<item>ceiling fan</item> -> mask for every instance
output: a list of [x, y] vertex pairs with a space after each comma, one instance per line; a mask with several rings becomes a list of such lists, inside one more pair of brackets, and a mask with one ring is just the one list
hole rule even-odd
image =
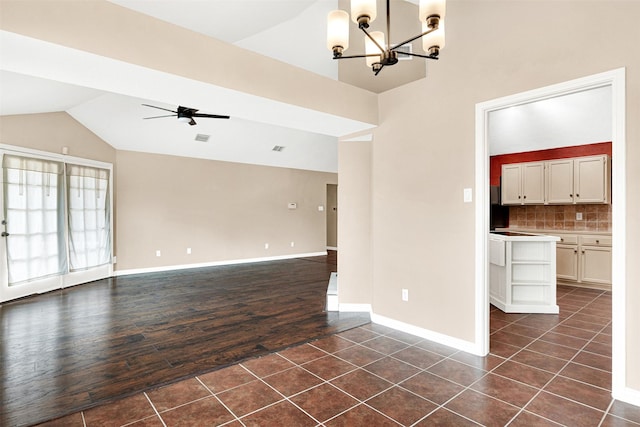
[[190, 125], [196, 125], [195, 117], [202, 118], [207, 118], [228, 119], [231, 117], [227, 115], [219, 115], [211, 114], [197, 113], [199, 110], [192, 108], [182, 106], [178, 106], [177, 111], [172, 110], [147, 104], [141, 104], [145, 106], [175, 113], [170, 115], [166, 115], [149, 117], [143, 119], [151, 119], [169, 117], [177, 117], [179, 121], [188, 123]]

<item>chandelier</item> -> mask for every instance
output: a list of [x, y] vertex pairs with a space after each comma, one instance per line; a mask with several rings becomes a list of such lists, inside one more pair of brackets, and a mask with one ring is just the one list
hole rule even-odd
[[420, 0], [419, 7], [419, 19], [422, 24], [422, 33], [394, 45], [390, 44], [390, 0], [386, 0], [386, 39], [384, 33], [380, 31], [368, 31], [370, 24], [375, 20], [377, 13], [376, 0], [351, 0], [351, 18], [365, 34], [365, 54], [344, 56], [343, 52], [349, 47], [349, 14], [342, 10], [335, 10], [329, 13], [327, 29], [327, 48], [333, 52], [333, 59], [366, 58], [366, 64], [371, 67], [376, 76], [384, 67], [393, 65], [398, 62], [398, 49], [422, 37], [423, 47], [426, 54], [419, 54], [404, 51], [400, 54], [430, 59], [437, 60], [441, 49], [444, 48], [444, 30], [445, 0]]

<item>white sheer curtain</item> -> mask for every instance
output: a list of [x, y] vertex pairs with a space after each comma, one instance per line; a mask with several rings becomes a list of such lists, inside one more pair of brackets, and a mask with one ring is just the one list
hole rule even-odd
[[45, 160], [28, 158], [5, 154], [3, 158], [4, 198], [4, 217], [6, 221], [6, 230], [9, 234], [6, 242], [9, 285], [12, 285], [66, 272], [67, 266], [64, 232], [64, 218], [63, 163]]
[[67, 204], [69, 239], [69, 261], [70, 271], [82, 270], [106, 264], [111, 261], [110, 222], [109, 171], [104, 169], [77, 165], [67, 164]]

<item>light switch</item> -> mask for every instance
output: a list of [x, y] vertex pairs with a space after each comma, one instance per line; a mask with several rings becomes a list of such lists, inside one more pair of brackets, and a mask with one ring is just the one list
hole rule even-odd
[[463, 199], [465, 203], [469, 203], [472, 202], [472, 189], [470, 188], [465, 188], [463, 192]]
[[318, 207], [318, 211], [322, 212], [323, 210], [324, 212], [324, 207], [323, 205], [319, 205]]
[[288, 204], [288, 209], [292, 210], [297, 209], [297, 204], [295, 202], [291, 202], [289, 203]]

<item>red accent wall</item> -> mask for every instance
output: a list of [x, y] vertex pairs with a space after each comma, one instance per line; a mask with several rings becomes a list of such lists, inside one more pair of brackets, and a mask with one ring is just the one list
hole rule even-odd
[[598, 143], [576, 146], [565, 147], [550, 149], [500, 155], [490, 156], [490, 185], [500, 185], [501, 167], [504, 164], [517, 163], [577, 157], [604, 154], [612, 155], [612, 142]]

